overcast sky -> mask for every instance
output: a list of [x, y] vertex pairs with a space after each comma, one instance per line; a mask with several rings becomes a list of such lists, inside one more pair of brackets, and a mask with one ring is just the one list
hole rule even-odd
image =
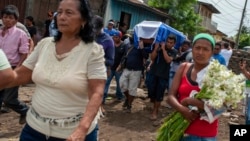
[[[216, 22], [218, 24], [217, 29], [226, 34], [229, 36], [233, 36], [237, 34], [239, 27], [242, 14], [244, 6], [246, 0], [198, 0], [200, 1], [209, 3], [213, 5], [219, 10], [221, 14], [213, 14], [212, 19], [212, 21]], [[246, 10], [246, 15], [244, 19], [244, 24], [250, 27], [250, 0], [248, 0]]]

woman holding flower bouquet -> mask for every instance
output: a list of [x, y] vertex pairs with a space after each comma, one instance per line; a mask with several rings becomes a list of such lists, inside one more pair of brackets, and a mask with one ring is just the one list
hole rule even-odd
[[196, 81], [197, 73], [203, 69], [208, 65], [213, 54], [213, 49], [215, 45], [215, 41], [213, 37], [208, 34], [202, 33], [195, 36], [192, 45], [193, 63], [182, 63], [177, 71], [173, 80], [172, 86], [169, 92], [168, 103], [174, 108], [184, 116], [190, 123], [188, 127], [185, 131], [183, 136], [182, 141], [216, 141], [216, 138], [218, 126], [218, 120], [216, 120], [211, 124], [204, 120], [200, 120], [198, 112], [192, 111], [187, 106], [196, 106], [200, 110], [204, 110], [204, 102], [200, 100], [190, 97], [191, 91], [195, 90], [199, 92], [200, 89]]

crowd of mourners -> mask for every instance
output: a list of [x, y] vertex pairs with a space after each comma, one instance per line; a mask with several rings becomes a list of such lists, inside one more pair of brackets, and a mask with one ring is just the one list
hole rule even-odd
[[[93, 16], [87, 0], [62, 0], [60, 3], [56, 12], [48, 12], [48, 18], [45, 22], [45, 31], [42, 38], [38, 40], [33, 16], [26, 16], [24, 24], [18, 22], [19, 12], [16, 6], [12, 5], [5, 6], [1, 11], [0, 46], [0, 101], [1, 113], [5, 113], [10, 111], [10, 109], [20, 114], [19, 124], [25, 124], [20, 135], [20, 141], [42, 141], [46, 140], [53, 141], [65, 140], [70, 141], [98, 141], [98, 120], [105, 112], [104, 105], [109, 98], [108, 94], [111, 81], [116, 81], [116, 92], [115, 94], [117, 101], [124, 102], [122, 106], [129, 114], [133, 109], [133, 102], [137, 95], [137, 90], [142, 80], [148, 92], [148, 97], [152, 105], [152, 112], [149, 116], [151, 120], [157, 120], [159, 113], [159, 109], [166, 94], [169, 106], [182, 113], [191, 123], [182, 139], [184, 141], [198, 141], [201, 139], [208, 141], [215, 141], [217, 136], [218, 122], [216, 121], [212, 124], [207, 123], [198, 118], [199, 115], [190, 111], [182, 102], [201, 107], [202, 103], [189, 98], [189, 95], [192, 90], [200, 91], [196, 81], [197, 73], [208, 65], [211, 60], [215, 59], [227, 67], [232, 53], [232, 49], [228, 43], [222, 41], [216, 42], [212, 36], [206, 33], [197, 34], [192, 40], [188, 39], [182, 42], [181, 46], [175, 47], [177, 39], [174, 34], [169, 34], [165, 41], [160, 43], [154, 43], [152, 49], [146, 49], [147, 44], [142, 37], [139, 42], [139, 47], [134, 46], [134, 32], [128, 29], [128, 25], [124, 23], [118, 23], [114, 20], [110, 20], [105, 24], [103, 18], [97, 15]], [[31, 107], [18, 99], [19, 86], [27, 84], [27, 83], [34, 83], [36, 87], [32, 98]], [[250, 75], [245, 68], [245, 62], [242, 62], [241, 68], [245, 75]]]

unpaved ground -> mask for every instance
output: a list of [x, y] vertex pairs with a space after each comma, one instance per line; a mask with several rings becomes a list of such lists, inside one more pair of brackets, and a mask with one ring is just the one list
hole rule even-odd
[[[101, 119], [99, 123], [100, 131], [99, 137], [101, 141], [155, 141], [156, 132], [160, 125], [164, 117], [169, 114], [173, 110], [168, 108], [165, 102], [162, 103], [161, 112], [157, 121], [152, 122], [149, 118], [151, 108], [151, 104], [147, 98], [145, 98], [147, 92], [140, 89], [139, 91], [140, 97], [136, 98], [133, 105], [132, 109], [132, 113], [126, 113], [122, 108], [122, 102], [115, 101], [115, 98], [106, 102], [108, 103], [104, 106], [106, 110], [107, 114]], [[14, 112], [9, 112], [11, 113], [0, 114], [0, 141], [17, 141], [21, 130], [23, 126], [18, 124], [19, 115]], [[239, 106], [238, 108], [232, 111], [232, 115], [238, 115], [239, 117], [234, 119], [230, 117], [221, 116], [219, 124], [219, 130], [218, 141], [229, 141], [229, 126], [228, 122], [233, 121], [237, 123], [243, 124], [245, 123], [244, 118], [242, 115], [242, 106]], [[24, 86], [20, 88], [20, 99], [25, 101], [28, 104], [30, 104], [31, 96], [34, 91], [34, 86]], [[111, 85], [110, 95], [114, 94], [114, 90], [115, 86]]]

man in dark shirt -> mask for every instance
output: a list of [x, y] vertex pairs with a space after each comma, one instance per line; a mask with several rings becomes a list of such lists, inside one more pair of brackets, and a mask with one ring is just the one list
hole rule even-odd
[[160, 46], [158, 42], [155, 46], [151, 54], [151, 61], [153, 62], [150, 69], [151, 75], [149, 84], [148, 89], [149, 97], [152, 103], [154, 104], [153, 109], [151, 116], [151, 120], [156, 120], [161, 102], [163, 100], [164, 92], [167, 87], [169, 79], [169, 76], [170, 64], [177, 54], [177, 50], [174, 49], [174, 48], [176, 41], [176, 37], [173, 35], [169, 35], [166, 41], [166, 43], [161, 43], [161, 45]]
[[109, 35], [104, 32], [103, 31], [103, 18], [99, 16], [95, 16], [93, 20], [94, 29], [96, 34], [96, 38], [95, 39], [98, 44], [102, 45], [105, 53], [104, 59], [105, 57], [105, 64], [107, 68], [108, 71], [113, 64], [114, 62], [114, 53], [115, 49], [114, 48], [114, 44], [113, 40]]
[[115, 76], [116, 84], [116, 96], [118, 101], [121, 101], [123, 98], [123, 93], [121, 91], [119, 83], [120, 78], [121, 74], [121, 72], [116, 71], [116, 70], [120, 63], [122, 58], [122, 56], [124, 56], [126, 51], [128, 47], [127, 43], [126, 45], [122, 40], [121, 41], [122, 35], [120, 31], [116, 31], [114, 34], [113, 38], [115, 47], [115, 52], [114, 63], [111, 67], [111, 71], [110, 75], [109, 75], [105, 86], [104, 95], [104, 102], [106, 97], [107, 97], [110, 84], [110, 83], [114, 76]]
[[[103, 31], [103, 25], [104, 27], [103, 18], [101, 17], [96, 15], [93, 19], [94, 32], [96, 33], [95, 41], [99, 44], [102, 45], [105, 53], [104, 57], [105, 59], [105, 65], [107, 69], [107, 74], [108, 78], [110, 74], [110, 67], [113, 65], [114, 61], [114, 51], [115, 51], [114, 47], [114, 43], [112, 38], [107, 34]], [[103, 104], [105, 104], [105, 96], [104, 94], [103, 100]], [[103, 107], [102, 108], [102, 112], [105, 113], [105, 111]]]
[[133, 38], [130, 38], [130, 46], [128, 50], [129, 51], [127, 56], [125, 68], [123, 71], [119, 83], [120, 81], [120, 86], [122, 91], [126, 97], [126, 99], [123, 105], [123, 107], [127, 109], [128, 112], [131, 112], [132, 103], [134, 99], [134, 98], [137, 94], [137, 88], [140, 82], [141, 76], [142, 71], [144, 67], [144, 59], [147, 59], [148, 57], [148, 52], [147, 54], [142, 45], [139, 49], [138, 49], [133, 46]]
[[186, 62], [192, 62], [192, 53], [191, 42], [189, 40], [185, 40], [182, 44], [180, 48], [180, 52], [179, 53], [176, 57], [172, 62], [170, 66], [171, 66], [169, 74], [169, 79], [168, 90], [171, 87], [172, 81], [174, 77], [175, 73], [178, 69], [181, 63]]
[[47, 16], [48, 16], [45, 22], [44, 23], [45, 27], [45, 31], [43, 37], [43, 38], [48, 37], [49, 37], [49, 27], [51, 22], [53, 18], [53, 12], [52, 11], [48, 11]]
[[35, 36], [37, 32], [35, 25], [34, 20], [32, 16], [27, 16], [25, 19], [26, 27], [33, 41], [37, 41], [35, 39]]

